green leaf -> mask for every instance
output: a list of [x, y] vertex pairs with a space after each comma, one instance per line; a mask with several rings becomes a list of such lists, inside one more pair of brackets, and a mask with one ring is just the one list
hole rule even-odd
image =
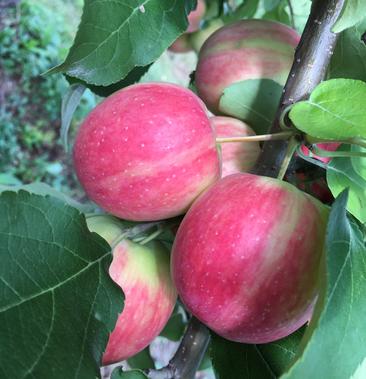
[[72, 84], [68, 89], [62, 99], [61, 114], [61, 126], [60, 135], [64, 148], [67, 153], [68, 149], [68, 133], [71, 123], [73, 115], [76, 109], [80, 102], [82, 96], [86, 88], [83, 84]]
[[329, 70], [331, 78], [343, 78], [356, 79], [366, 81], [366, 45], [361, 39], [362, 34], [366, 31], [366, 19], [365, 21], [353, 27], [342, 32], [340, 35], [331, 61]]
[[292, 121], [297, 128], [313, 137], [330, 140], [340, 140], [357, 137], [366, 138], [366, 114], [365, 110], [366, 96], [366, 83], [358, 80], [344, 79], [333, 79], [320, 83], [312, 93], [309, 100], [298, 102], [291, 109], [289, 116]]
[[80, 203], [64, 194], [64, 193], [58, 191], [52, 187], [45, 183], [41, 182], [34, 182], [34, 183], [23, 185], [8, 186], [0, 185], [0, 193], [7, 191], [13, 191], [17, 192], [20, 190], [24, 190], [31, 193], [40, 195], [44, 196], [48, 195], [63, 201], [65, 203], [75, 208], [84, 213], [88, 213], [94, 211], [95, 207], [91, 205], [83, 204]]
[[338, 33], [348, 28], [352, 27], [362, 20], [366, 17], [366, 4], [364, 0], [345, 0], [341, 13], [333, 27], [332, 30], [334, 33]]
[[141, 371], [140, 370], [124, 371], [119, 367], [118, 367], [114, 369], [111, 375], [111, 379], [147, 379], [148, 377]]
[[366, 356], [366, 330], [365, 323], [366, 303], [365, 299], [366, 285], [365, 277], [366, 269], [366, 248], [363, 236], [359, 226], [352, 218], [348, 217], [345, 209], [347, 202], [347, 192], [345, 191], [336, 200], [331, 211], [327, 230], [324, 261], [323, 284], [311, 323], [307, 329], [301, 345], [302, 349], [297, 360], [287, 373], [280, 379], [293, 379], [324, 378], [341, 379], [350, 378], [358, 369]]
[[144, 74], [148, 71], [151, 66], [152, 65], [148, 65], [144, 67], [135, 67], [128, 73], [126, 77], [119, 81], [110, 85], [106, 86], [96, 85], [92, 85], [82, 80], [65, 75], [66, 78], [70, 84], [81, 84], [87, 87], [98, 96], [105, 97], [110, 95], [118, 90], [130, 85], [134, 84], [139, 81]]
[[268, 12], [273, 10], [274, 8], [278, 7], [282, 0], [264, 0], [263, 2], [265, 10]]
[[123, 295], [121, 289], [115, 285], [108, 275], [108, 269], [112, 256], [108, 244], [96, 234], [89, 232], [84, 217], [75, 209], [54, 198], [47, 198], [22, 191], [17, 192], [5, 192], [0, 195], [0, 339], [0, 377], [5, 379], [22, 378], [51, 378], [55, 379], [76, 378], [94, 378], [100, 375], [99, 368], [108, 337], [114, 326], [123, 304]]
[[182, 336], [185, 329], [187, 323], [185, 321], [182, 314], [175, 311], [164, 328], [160, 335], [170, 340], [175, 341], [179, 341]]
[[262, 19], [271, 20], [283, 23], [288, 25], [291, 26], [291, 20], [289, 15], [286, 10], [286, 3], [281, 3], [280, 5], [273, 9], [265, 13], [262, 17]]
[[[352, 166], [358, 175], [359, 175], [364, 179], [366, 180], [366, 157], [351, 157], [351, 160]], [[366, 148], [354, 145], [351, 145], [351, 151], [355, 153], [366, 153]]]
[[151, 357], [149, 350], [149, 346], [139, 353], [128, 359], [128, 364], [131, 368], [136, 369], [141, 369], [154, 368], [154, 362]]
[[182, 33], [186, 30], [188, 24], [187, 15], [196, 5], [195, 0], [146, 0], [138, 2], [134, 0], [86, 0], [80, 25], [74, 42], [65, 61], [60, 65], [54, 68], [50, 72], [62, 72], [91, 84], [99, 86], [107, 86], [117, 82], [126, 77], [129, 72], [135, 67], [142, 67], [150, 64], [159, 57], [166, 48]]
[[222, 113], [244, 120], [252, 127], [257, 134], [263, 134], [267, 132], [271, 125], [275, 115], [282, 92], [282, 86], [276, 82], [270, 79], [255, 79], [237, 82], [224, 89], [223, 95], [220, 97], [219, 109]]
[[[327, 167], [327, 183], [334, 197], [338, 196], [344, 189], [349, 188], [349, 198], [347, 208], [352, 214], [362, 222], [366, 222], [366, 178], [359, 175], [354, 166], [353, 159], [348, 157], [336, 157], [331, 160]], [[346, 151], [346, 152], [351, 150], [350, 146], [344, 145], [339, 151]], [[362, 160], [366, 158], [356, 158]], [[357, 164], [357, 168], [359, 168]]]
[[236, 21], [236, 20], [252, 18], [256, 12], [258, 7], [259, 1], [260, 0], [246, 0], [240, 5], [235, 9], [235, 11], [230, 14], [226, 15], [223, 19], [225, 23]]
[[261, 379], [276, 378], [287, 369], [290, 363], [295, 357], [299, 343], [303, 335], [304, 327], [288, 337], [269, 344], [259, 345], [250, 345], [233, 342], [224, 339], [212, 333], [211, 347], [210, 352], [214, 370], [218, 379], [256, 378]]

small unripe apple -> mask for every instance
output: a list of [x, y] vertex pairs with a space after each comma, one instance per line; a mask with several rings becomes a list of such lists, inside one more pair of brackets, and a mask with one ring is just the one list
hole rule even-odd
[[195, 202], [186, 215], [178, 230], [172, 253], [172, 275], [180, 298], [190, 312], [219, 335], [230, 340], [246, 343], [267, 343], [289, 335], [309, 320], [318, 291], [318, 274], [323, 248], [328, 210], [323, 204], [288, 183], [275, 179], [245, 173], [227, 176], [216, 183]]
[[220, 164], [213, 131], [203, 103], [193, 92], [176, 85], [164, 83], [146, 83], [133, 85], [114, 93], [92, 110], [79, 129], [74, 146], [74, 164], [77, 175], [88, 196], [103, 209], [116, 216], [130, 220], [155, 220], [168, 218], [184, 213], [198, 195], [219, 178], [220, 172]]
[[200, 23], [205, 13], [206, 9], [206, 5], [204, 0], [198, 0], [196, 9], [189, 13], [188, 18], [188, 27], [185, 33], [184, 33], [179, 37], [175, 40], [175, 42], [167, 49], [173, 52], [178, 53], [188, 52], [193, 50], [192, 46], [189, 39], [189, 34], [198, 30], [199, 30]]
[[224, 89], [234, 83], [250, 79], [258, 79], [265, 78], [274, 80], [281, 84], [285, 83], [293, 61], [294, 50], [298, 43], [300, 38], [296, 31], [283, 24], [266, 20], [243, 20], [227, 25], [219, 29], [210, 36], [201, 48], [195, 76], [195, 82], [199, 95], [213, 113], [219, 113], [219, 101]]
[[[315, 145], [320, 149], [327, 151], [333, 152], [337, 150], [337, 148], [342, 144], [340, 143], [336, 142], [333, 142], [329, 143], [319, 143]], [[326, 164], [330, 162], [332, 158], [330, 157], [322, 157], [312, 153], [312, 157]], [[302, 144], [301, 148], [302, 152], [307, 156], [311, 155], [309, 154], [310, 152], [308, 147]]]
[[198, 30], [202, 19], [203, 18], [206, 11], [206, 5], [204, 0], [198, 0], [196, 9], [191, 12], [188, 16], [188, 20], [189, 24], [188, 26], [187, 33], [191, 33]]
[[224, 25], [223, 21], [220, 19], [215, 19], [213, 20], [208, 22], [203, 29], [197, 31], [189, 35], [189, 39], [190, 43], [194, 50], [198, 53], [200, 50], [205, 41], [207, 40], [209, 36], [213, 34], [213, 33]]
[[[249, 171], [254, 165], [260, 153], [260, 147], [258, 142], [235, 142], [231, 143], [222, 143], [220, 146], [221, 150], [222, 172], [222, 177], [232, 174]], [[232, 117], [215, 116], [210, 118], [211, 124], [215, 132], [217, 137], [253, 136], [255, 135], [254, 131], [245, 123]]]
[[[124, 308], [118, 318], [114, 329], [110, 335], [102, 360], [103, 364], [109, 364], [127, 359], [144, 349], [161, 332], [171, 315], [176, 301], [176, 291], [170, 276], [169, 265], [169, 253], [162, 243], [155, 241], [150, 242], [145, 245], [141, 245], [125, 239], [115, 246], [113, 252], [113, 260], [109, 269], [110, 276], [123, 290], [125, 297]], [[116, 221], [110, 217], [106, 216], [101, 218], [93, 217], [87, 220], [89, 229], [99, 234], [111, 244], [122, 233]]]

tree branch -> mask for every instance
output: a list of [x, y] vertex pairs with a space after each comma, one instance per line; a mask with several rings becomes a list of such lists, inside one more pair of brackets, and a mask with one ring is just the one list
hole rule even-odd
[[199, 321], [194, 317], [192, 317], [179, 347], [176, 353], [167, 366], [159, 370], [149, 369], [146, 373], [150, 379], [193, 379], [203, 357], [208, 345], [210, 336], [208, 329]]
[[[337, 39], [337, 35], [331, 32], [331, 28], [338, 17], [345, 0], [313, 0], [311, 12], [295, 54], [294, 62], [287, 80], [273, 124], [270, 131], [271, 134], [281, 132], [280, 119], [283, 112], [289, 105], [309, 97], [312, 91], [325, 77], [330, 59], [333, 53]], [[209, 342], [209, 333], [206, 327], [193, 317], [190, 321], [185, 334], [176, 354], [167, 366], [159, 370], [148, 370], [147, 374], [150, 379], [192, 379], [201, 361]], [[262, 152], [252, 173], [266, 176], [277, 177], [288, 150], [288, 141], [270, 141], [265, 142]]]
[[[313, 90], [325, 77], [329, 63], [335, 47], [338, 36], [331, 31], [332, 26], [337, 19], [344, 3], [344, 0], [313, 0], [311, 11], [299, 44], [296, 50], [293, 64], [285, 86], [275, 118], [270, 131], [271, 134], [277, 133], [281, 131], [280, 120], [282, 114], [290, 105], [307, 98]], [[251, 172], [258, 175], [277, 177], [287, 149], [288, 141], [269, 141], [264, 143], [262, 152], [255, 166]]]

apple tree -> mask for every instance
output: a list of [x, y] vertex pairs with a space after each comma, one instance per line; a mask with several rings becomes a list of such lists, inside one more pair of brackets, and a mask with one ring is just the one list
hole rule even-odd
[[[80, 25], [66, 59], [44, 75], [64, 75], [70, 86], [62, 101], [62, 125], [60, 133], [67, 154], [71, 155], [77, 177], [90, 201], [79, 202], [42, 183], [0, 187], [0, 378], [100, 378], [125, 379], [258, 378], [305, 379], [309, 378], [356, 379], [366, 378], [366, 297], [366, 109], [366, 4], [355, 0], [85, 0]], [[77, 129], [75, 138], [68, 138], [72, 118], [86, 87], [103, 98]], [[161, 366], [150, 348], [159, 335], [175, 346], [167, 364]], [[183, 54], [193, 54], [196, 68], [183, 81], [176, 78], [175, 66]]]

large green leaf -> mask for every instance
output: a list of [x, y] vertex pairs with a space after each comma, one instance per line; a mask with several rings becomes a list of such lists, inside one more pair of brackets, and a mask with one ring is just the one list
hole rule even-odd
[[366, 306], [365, 294], [366, 290], [366, 248], [364, 240], [365, 237], [356, 221], [346, 214], [347, 192], [343, 192], [336, 200], [331, 211], [326, 237], [324, 264], [323, 286], [310, 324], [306, 331], [301, 345], [302, 349], [295, 363], [281, 379], [307, 379], [324, 378], [341, 379], [350, 378], [360, 367], [366, 356], [366, 326], [365, 322]]
[[254, 130], [258, 134], [263, 134], [267, 132], [271, 125], [275, 115], [282, 92], [282, 86], [276, 82], [270, 79], [256, 79], [237, 82], [224, 89], [223, 95], [220, 97], [219, 110], [223, 113], [238, 118], [247, 122]]
[[342, 78], [357, 79], [366, 81], [366, 44], [360, 39], [366, 29], [366, 19], [365, 21], [347, 30], [343, 31], [340, 35], [331, 61], [329, 70], [331, 78]]
[[114, 327], [118, 314], [122, 310], [123, 296], [121, 289], [115, 285], [108, 275], [108, 268], [112, 258], [108, 244], [96, 234], [89, 232], [83, 214], [58, 199], [36, 195], [23, 191], [17, 192], [5, 192], [0, 195], [0, 341], [0, 377], [4, 379], [25, 378], [50, 378], [54, 379], [77, 378], [99, 378], [99, 367], [109, 334]]
[[341, 13], [337, 20], [332, 29], [333, 32], [338, 33], [348, 28], [352, 27], [362, 20], [366, 17], [366, 2], [363, 0], [345, 0], [343, 6]]
[[0, 185], [0, 193], [7, 191], [15, 191], [24, 190], [31, 193], [45, 196], [48, 195], [59, 199], [75, 208], [84, 213], [89, 213], [95, 211], [95, 206], [88, 204], [83, 204], [78, 202], [72, 198], [59, 191], [45, 183], [41, 182], [34, 182], [30, 184], [21, 185], [23, 184], [10, 186], [8, 185]]
[[[360, 156], [358, 157], [352, 157], [351, 160], [352, 166], [358, 175], [359, 175], [366, 180], [366, 157], [362, 157]], [[351, 146], [351, 151], [354, 153], [366, 153], [366, 148], [361, 147], [356, 145], [352, 145], [354, 146]]]
[[261, 345], [250, 345], [237, 343], [226, 340], [212, 333], [212, 336], [210, 352], [214, 370], [218, 379], [230, 379], [245, 378], [252, 379], [256, 378], [261, 379], [270, 379], [277, 378], [289, 365], [296, 355], [298, 345], [302, 337], [304, 329], [300, 330], [285, 338], [269, 344]]
[[186, 30], [188, 24], [187, 15], [196, 5], [196, 0], [146, 0], [142, 1], [132, 0], [85, 0], [82, 18], [74, 43], [65, 61], [49, 72], [62, 72], [94, 85], [107, 86], [117, 82], [126, 77], [129, 72], [134, 68], [148, 65], [158, 58], [162, 53], [180, 34]]
[[[338, 196], [344, 189], [349, 188], [349, 198], [347, 208], [352, 214], [362, 222], [366, 222], [366, 176], [361, 176], [358, 171], [362, 169], [360, 161], [364, 162], [365, 158], [336, 157], [327, 165], [327, 183], [334, 197]], [[346, 145], [339, 150], [344, 151], [350, 151], [351, 147]]]
[[366, 98], [366, 83], [360, 80], [342, 79], [332, 79], [319, 84], [312, 93], [309, 100], [299, 102], [294, 105], [289, 113], [289, 117], [297, 128], [313, 137], [331, 140], [339, 140], [357, 137], [366, 138], [366, 114], [365, 110]]

